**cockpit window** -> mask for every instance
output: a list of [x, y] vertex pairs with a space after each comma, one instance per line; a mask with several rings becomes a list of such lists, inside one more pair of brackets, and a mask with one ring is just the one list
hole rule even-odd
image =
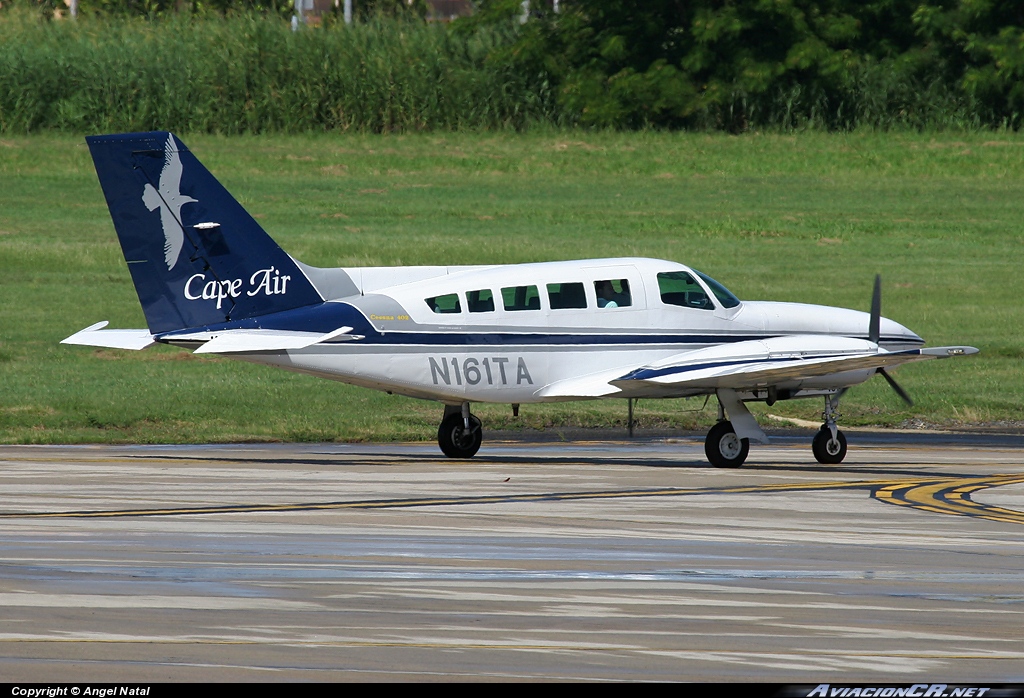
[[425, 301], [434, 313], [447, 314], [461, 313], [461, 307], [459, 295], [454, 293], [425, 299]]
[[488, 289], [481, 290], [469, 291], [467, 294], [467, 305], [469, 313], [492, 312], [495, 310], [494, 301], [492, 291]]
[[547, 284], [547, 288], [549, 299], [549, 305], [552, 310], [565, 309], [580, 309], [588, 307], [585, 293], [584, 284], [579, 282], [572, 283], [551, 283]]
[[527, 286], [507, 287], [501, 289], [504, 307], [506, 311], [540, 310], [540, 299], [537, 285]]
[[659, 273], [657, 276], [661, 299], [665, 304], [697, 309], [713, 310], [714, 306], [704, 289], [689, 273], [681, 271]]
[[628, 279], [616, 279], [614, 280], [600, 280], [595, 282], [595, 290], [599, 308], [617, 308], [628, 307], [632, 305]]
[[724, 308], [732, 308], [740, 305], [740, 300], [720, 283], [708, 276], [698, 271], [694, 270], [697, 275], [704, 281]]

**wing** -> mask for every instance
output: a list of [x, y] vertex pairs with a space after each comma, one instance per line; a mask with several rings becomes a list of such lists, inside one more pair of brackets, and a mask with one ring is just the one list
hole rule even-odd
[[179, 154], [173, 143], [173, 137], [169, 135], [165, 147], [164, 165], [161, 172], [159, 184], [160, 191], [166, 202], [180, 196], [180, 185], [183, 169]]
[[554, 383], [537, 391], [540, 397], [573, 398], [670, 394], [674, 392], [712, 392], [719, 389], [746, 390], [763, 389], [769, 386], [855, 371], [867, 371], [917, 361], [978, 353], [974, 347], [944, 347], [889, 352], [869, 341], [850, 338], [796, 335], [720, 345], [675, 355], [661, 361], [631, 369], [615, 369]]
[[165, 237], [165, 244], [164, 248], [165, 256], [165, 261], [169, 270], [174, 267], [179, 256], [184, 240], [184, 235], [183, 230], [180, 224], [166, 205], [162, 205], [160, 209], [161, 221], [163, 230]]

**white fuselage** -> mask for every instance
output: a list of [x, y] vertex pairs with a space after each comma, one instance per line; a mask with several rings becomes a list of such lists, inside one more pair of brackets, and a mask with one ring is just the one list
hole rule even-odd
[[[617, 369], [625, 372], [686, 352], [722, 344], [789, 335], [866, 337], [870, 318], [865, 312], [816, 305], [747, 301], [727, 307], [706, 281], [687, 267], [674, 262], [641, 258], [623, 258], [479, 267], [433, 267], [337, 269], [353, 281], [360, 294], [333, 300], [356, 308], [377, 333], [358, 341], [318, 344], [298, 351], [249, 353], [238, 357], [366, 387], [449, 403], [474, 402], [525, 403], [587, 398], [587, 394], [547, 396], [544, 388], [558, 382]], [[657, 274], [685, 271], [699, 284], [707, 299], [702, 308], [667, 303]], [[830, 390], [863, 382], [873, 375], [874, 369], [795, 381], [778, 386], [791, 392]], [[880, 347], [891, 350], [919, 347], [924, 341], [905, 327], [882, 318]], [[609, 279], [628, 292], [628, 305], [602, 303], [599, 288]], [[682, 397], [707, 391], [649, 388], [622, 397]], [[571, 308], [561, 308], [550, 288], [580, 291]], [[507, 308], [515, 288], [529, 288], [530, 301], [517, 309]], [[472, 301], [488, 291], [494, 308]]]

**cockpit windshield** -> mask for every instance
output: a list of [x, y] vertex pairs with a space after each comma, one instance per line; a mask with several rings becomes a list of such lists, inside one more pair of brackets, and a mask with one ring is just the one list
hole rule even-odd
[[740, 304], [740, 300], [726, 288], [721, 284], [712, 278], [696, 270], [693, 270], [707, 285], [723, 307], [728, 308], [736, 307]]

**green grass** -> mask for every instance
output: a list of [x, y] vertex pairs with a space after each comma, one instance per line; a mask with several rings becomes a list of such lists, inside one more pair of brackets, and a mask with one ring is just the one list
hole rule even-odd
[[[1020, 421], [1024, 401], [1022, 284], [1018, 266], [1024, 257], [1024, 137], [1013, 134], [827, 134], [723, 136], [702, 134], [537, 132], [528, 134], [234, 136], [185, 135], [184, 140], [283, 246], [302, 261], [321, 266], [514, 262], [633, 255], [664, 257], [693, 265], [721, 280], [742, 298], [799, 301], [868, 309], [874, 273], [884, 275], [883, 312], [936, 344], [966, 343], [983, 349], [978, 357], [906, 366], [896, 374], [918, 403], [909, 409], [878, 379], [850, 392], [843, 404], [844, 423], [894, 426], [913, 419], [947, 426]], [[195, 357], [181, 350], [158, 348], [136, 353], [62, 346], [58, 340], [95, 321], [109, 319], [113, 328], [145, 326], [84, 142], [71, 135], [0, 138], [0, 442], [45, 442], [430, 439], [435, 433], [441, 407], [224, 359]], [[515, 421], [507, 405], [480, 408], [485, 427], [515, 428], [623, 425], [624, 401], [524, 407]], [[701, 413], [702, 400], [642, 401], [638, 411], [642, 426], [698, 427], [714, 420], [714, 401]], [[775, 404], [770, 413], [815, 420], [822, 410], [818, 399]]]

